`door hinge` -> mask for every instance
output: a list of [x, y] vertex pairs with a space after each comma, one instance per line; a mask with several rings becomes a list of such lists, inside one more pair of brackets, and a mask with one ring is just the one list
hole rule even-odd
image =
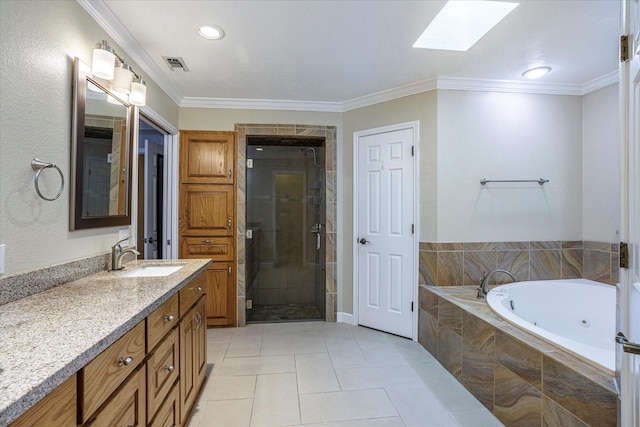
[[628, 244], [623, 242], [620, 242], [619, 247], [619, 256], [620, 260], [619, 263], [620, 268], [628, 268], [629, 262]]
[[414, 310], [414, 303], [412, 300], [411, 305], [411, 312], [415, 311]]
[[414, 152], [414, 146], [412, 146], [411, 149], [411, 155], [414, 156], [415, 155]]
[[166, 243], [167, 245], [171, 245], [171, 241], [169, 238]]
[[629, 61], [629, 36], [627, 35], [622, 35], [620, 38], [620, 61], [623, 62]]
[[411, 229], [411, 233], [414, 234], [415, 234], [415, 228], [414, 224], [412, 224]]

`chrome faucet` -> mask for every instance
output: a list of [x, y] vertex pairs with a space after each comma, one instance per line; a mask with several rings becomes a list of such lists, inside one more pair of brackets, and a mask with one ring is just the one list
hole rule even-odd
[[497, 273], [504, 273], [510, 276], [515, 283], [519, 280], [515, 275], [510, 272], [506, 270], [500, 269], [495, 269], [485, 275], [481, 282], [480, 287], [476, 289], [478, 290], [477, 297], [479, 299], [484, 299], [489, 291], [488, 286], [489, 278], [492, 274]]
[[125, 267], [122, 266], [122, 260], [124, 255], [129, 252], [133, 253], [137, 255], [141, 254], [133, 247], [122, 248], [121, 245], [122, 242], [129, 240], [129, 237], [126, 238], [121, 240], [116, 243], [111, 249], [111, 256], [112, 266], [111, 270], [121, 270]]

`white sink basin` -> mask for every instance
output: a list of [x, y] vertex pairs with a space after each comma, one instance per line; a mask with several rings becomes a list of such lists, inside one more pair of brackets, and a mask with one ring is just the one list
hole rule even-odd
[[123, 274], [123, 277], [160, 277], [167, 276], [177, 271], [183, 267], [182, 265], [155, 265], [153, 266], [145, 266], [139, 267], [127, 273]]

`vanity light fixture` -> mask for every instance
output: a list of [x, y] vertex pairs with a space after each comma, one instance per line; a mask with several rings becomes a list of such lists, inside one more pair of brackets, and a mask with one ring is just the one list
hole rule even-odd
[[547, 66], [539, 66], [541, 67], [537, 67], [527, 70], [521, 75], [529, 79], [536, 79], [541, 77], [545, 75], [551, 71], [551, 67]]
[[126, 95], [130, 95], [128, 101], [126, 96], [120, 98], [134, 105], [141, 106], [146, 105], [146, 85], [141, 75], [137, 74], [108, 44], [106, 40], [102, 40], [95, 47], [93, 51], [92, 72], [93, 75], [102, 79], [112, 81], [112, 90], [117, 96]]
[[215, 25], [209, 25], [207, 26], [203, 26], [198, 29], [199, 34], [206, 39], [214, 40], [218, 40], [224, 38], [225, 32], [219, 27]]

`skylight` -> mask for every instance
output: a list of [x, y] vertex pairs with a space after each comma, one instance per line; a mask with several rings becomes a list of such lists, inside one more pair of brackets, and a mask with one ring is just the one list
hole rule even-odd
[[442, 9], [414, 44], [413, 48], [420, 48], [459, 51], [466, 51], [471, 47], [512, 11], [519, 4], [496, 1], [459, 1], [451, 0]]

